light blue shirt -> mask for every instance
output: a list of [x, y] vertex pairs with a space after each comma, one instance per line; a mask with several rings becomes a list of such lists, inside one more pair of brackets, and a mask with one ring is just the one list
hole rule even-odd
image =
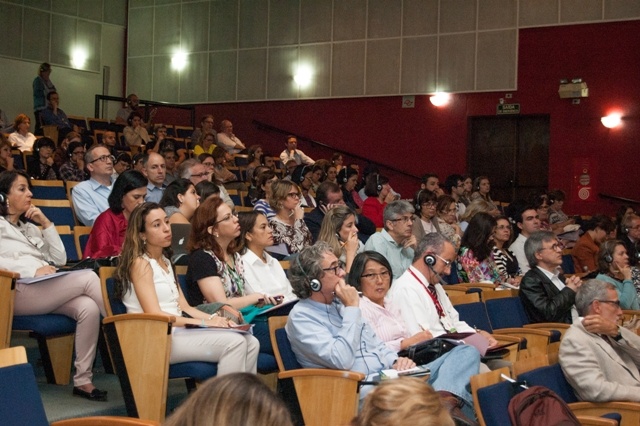
[[634, 284], [631, 280], [625, 280], [621, 282], [605, 274], [601, 273], [597, 275], [596, 279], [604, 281], [615, 286], [616, 288], [622, 309], [633, 310], [640, 310], [640, 305]]
[[103, 185], [92, 178], [90, 180], [84, 181], [73, 187], [71, 195], [72, 201], [76, 215], [79, 221], [86, 226], [93, 226], [94, 222], [98, 216], [109, 208], [108, 199], [113, 186], [113, 179], [111, 179], [111, 184], [108, 186]]
[[414, 251], [411, 247], [405, 248], [397, 243], [395, 241], [387, 231], [383, 229], [383, 230], [370, 236], [365, 245], [365, 250], [370, 250], [375, 251], [383, 255], [389, 262], [392, 268], [393, 278], [396, 279], [400, 277], [409, 267], [413, 261]]
[[162, 184], [162, 187], [158, 187], [151, 183], [147, 183], [147, 193], [145, 197], [145, 202], [150, 202], [159, 203], [163, 195], [166, 186]]

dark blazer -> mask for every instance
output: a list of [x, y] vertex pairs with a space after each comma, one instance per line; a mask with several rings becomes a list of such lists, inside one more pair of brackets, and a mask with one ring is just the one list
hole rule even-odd
[[[552, 322], [572, 323], [571, 309], [575, 302], [575, 297], [576, 293], [571, 289], [566, 287], [560, 291], [543, 272], [536, 267], [528, 271], [521, 281], [519, 295], [531, 323]], [[562, 276], [561, 281], [565, 281]]]

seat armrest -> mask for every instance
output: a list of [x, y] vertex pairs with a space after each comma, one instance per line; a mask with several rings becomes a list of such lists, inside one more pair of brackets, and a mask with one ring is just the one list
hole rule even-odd
[[304, 369], [288, 370], [278, 373], [278, 379], [284, 379], [298, 377], [309, 377], [316, 376], [320, 377], [339, 378], [360, 381], [364, 380], [366, 376], [362, 373], [344, 370], [323, 369], [309, 368], [302, 368]]

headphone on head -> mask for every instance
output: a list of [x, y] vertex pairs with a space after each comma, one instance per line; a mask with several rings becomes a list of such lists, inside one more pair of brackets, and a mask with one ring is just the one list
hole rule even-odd
[[433, 254], [429, 253], [430, 254], [426, 254], [423, 259], [425, 263], [428, 267], [432, 269], [435, 265], [437, 261], [436, 257]]
[[5, 205], [6, 203], [7, 197], [5, 193], [0, 192], [0, 204]]
[[422, 189], [420, 189], [416, 195], [415, 204], [414, 206], [417, 213], [419, 213], [421, 208], [420, 200], [419, 198], [421, 194], [424, 190]]
[[299, 182], [301, 183], [305, 181], [305, 171], [307, 167], [305, 164], [301, 170], [299, 178]]
[[607, 252], [604, 257], [605, 262], [610, 264], [613, 263], [613, 259], [612, 255], [608, 252]]
[[346, 184], [348, 180], [348, 168], [344, 168], [339, 172], [338, 176], [343, 175], [338, 179], [344, 184]]
[[382, 189], [382, 185], [380, 183], [380, 179], [379, 181], [380, 176], [379, 173], [376, 173], [376, 189], [378, 193], [380, 193]]
[[296, 261], [305, 278], [305, 280], [309, 286], [312, 292], [318, 292], [322, 289], [322, 285], [320, 281], [319, 280], [314, 278], [310, 280], [299, 259], [299, 255], [297, 256], [296, 257]]

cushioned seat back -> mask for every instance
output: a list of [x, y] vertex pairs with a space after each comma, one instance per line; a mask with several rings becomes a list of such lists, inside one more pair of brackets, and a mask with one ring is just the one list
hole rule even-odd
[[276, 340], [282, 361], [284, 365], [285, 370], [291, 370], [303, 368], [298, 362], [293, 352], [288, 338], [286, 332], [284, 328], [276, 329]]
[[41, 398], [32, 366], [30, 364], [24, 363], [0, 368], [0, 419], [0, 423], [4, 426], [20, 426], [24, 425], [35, 426], [49, 426]]
[[485, 302], [488, 315], [490, 321], [493, 329], [512, 328], [520, 328], [529, 323], [529, 321], [519, 297], [510, 297], [508, 298], [490, 299]]
[[510, 382], [505, 381], [478, 389], [477, 394], [481, 412], [486, 425], [493, 426], [512, 426], [508, 414], [508, 405], [511, 399], [516, 393], [513, 386]]
[[31, 315], [13, 316], [13, 330], [30, 330], [45, 337], [75, 333], [76, 321], [69, 317], [59, 314], [45, 314], [41, 315]]
[[471, 303], [456, 305], [455, 308], [459, 314], [459, 318], [464, 321], [469, 325], [488, 332], [491, 333], [493, 332], [486, 309], [484, 302], [474, 302], [476, 303]]
[[109, 297], [109, 302], [113, 315], [123, 314], [127, 313], [126, 308], [122, 301], [114, 296], [115, 292], [115, 282], [114, 278], [107, 278], [106, 283], [107, 290]]
[[555, 364], [550, 366], [541, 367], [519, 375], [517, 380], [526, 382], [530, 386], [536, 385], [545, 386], [553, 391], [567, 403], [579, 402], [571, 386], [566, 379], [559, 364]]

